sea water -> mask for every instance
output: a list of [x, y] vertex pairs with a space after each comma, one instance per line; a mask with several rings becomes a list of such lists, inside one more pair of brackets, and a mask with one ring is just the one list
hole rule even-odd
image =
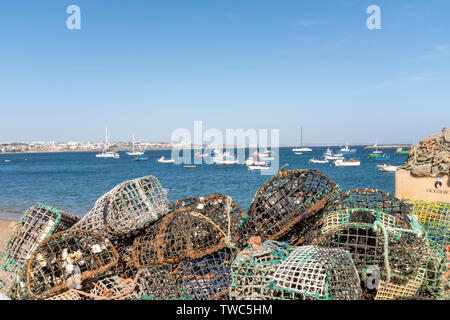
[[[168, 197], [171, 202], [185, 198], [220, 193], [228, 195], [246, 212], [256, 192], [270, 176], [263, 175], [258, 171], [249, 171], [246, 166], [241, 164], [228, 166], [201, 164], [194, 168], [185, 168], [181, 165], [173, 164], [162, 164], [155, 162], [160, 156], [171, 157], [171, 150], [165, 151], [145, 151], [149, 161], [135, 161], [124, 152], [119, 152], [120, 159], [96, 158], [94, 152], [52, 153], [10, 154], [0, 154], [0, 218], [18, 219], [25, 210], [37, 202], [57, 207], [81, 217], [91, 209], [98, 198], [118, 184], [123, 181], [148, 175], [156, 176], [168, 193]], [[312, 147], [313, 152], [305, 152], [301, 155], [294, 154], [290, 148], [279, 148], [279, 166], [290, 164], [285, 170], [302, 169], [314, 169], [319, 170], [346, 190], [361, 188], [373, 188], [394, 194], [394, 173], [382, 173], [378, 171], [377, 164], [387, 163], [402, 166], [408, 155], [397, 155], [394, 149], [384, 149], [384, 153], [390, 155], [390, 161], [378, 162], [368, 157], [371, 150], [355, 147], [358, 153], [346, 156], [361, 160], [361, 167], [335, 167], [332, 161], [327, 164], [311, 164], [307, 162], [313, 157], [321, 158], [327, 147]], [[333, 148], [336, 153], [339, 148]]]

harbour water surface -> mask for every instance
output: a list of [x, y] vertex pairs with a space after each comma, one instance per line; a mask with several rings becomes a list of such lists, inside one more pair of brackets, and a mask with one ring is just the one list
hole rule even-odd
[[[0, 154], [0, 218], [18, 219], [25, 210], [37, 202], [54, 206], [81, 216], [90, 210], [97, 199], [122, 181], [148, 175], [154, 175], [159, 179], [163, 187], [168, 190], [168, 197], [171, 202], [184, 198], [219, 193], [230, 195], [244, 210], [248, 208], [254, 195], [260, 187], [270, 176], [262, 175], [258, 172], [248, 171], [245, 165], [223, 166], [202, 164], [190, 169], [174, 164], [160, 164], [155, 161], [162, 155], [170, 159], [171, 150], [166, 151], [145, 151], [149, 161], [133, 161], [131, 157], [120, 151], [120, 159], [98, 159], [93, 152], [66, 153]], [[301, 155], [295, 155], [290, 148], [279, 148], [280, 167], [288, 162], [288, 169], [315, 169], [320, 170], [346, 190], [361, 188], [374, 188], [394, 194], [394, 173], [379, 173], [376, 165], [381, 163], [367, 157], [371, 151], [357, 146], [357, 153], [352, 156], [361, 160], [361, 167], [335, 167], [333, 163], [325, 164], [309, 164], [308, 160], [313, 157], [320, 158], [327, 147], [312, 147], [313, 152], [305, 152]], [[408, 155], [397, 155], [392, 148], [383, 152], [390, 155], [389, 165], [402, 165]]]

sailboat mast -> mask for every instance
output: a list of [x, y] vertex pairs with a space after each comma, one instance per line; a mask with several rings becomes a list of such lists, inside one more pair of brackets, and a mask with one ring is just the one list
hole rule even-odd
[[303, 132], [303, 128], [301, 125], [301, 139], [300, 146], [302, 147], [303, 146], [302, 139]]

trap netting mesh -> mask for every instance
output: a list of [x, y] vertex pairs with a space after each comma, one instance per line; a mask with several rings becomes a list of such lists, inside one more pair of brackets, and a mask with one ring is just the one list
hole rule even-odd
[[78, 287], [84, 282], [105, 272], [116, 265], [118, 261], [118, 253], [110, 241], [94, 233], [80, 229], [71, 229], [57, 233], [43, 241], [33, 253], [27, 264], [26, 279], [26, 287], [30, 296], [35, 299], [41, 299], [46, 297], [66, 290], [73, 287]]
[[179, 285], [182, 289], [186, 298], [198, 300], [223, 299], [228, 297], [228, 292], [231, 281], [230, 268], [231, 263], [235, 255], [232, 250], [227, 248], [198, 259], [193, 259], [181, 262], [175, 271], [175, 276]]
[[450, 240], [450, 203], [418, 201], [407, 201], [405, 202], [411, 206], [411, 212], [418, 217], [418, 222], [424, 227], [427, 232], [428, 238], [437, 245], [441, 246], [443, 251]]
[[65, 212], [53, 207], [43, 205], [38, 203], [27, 210], [20, 220], [19, 223], [14, 226], [10, 237], [6, 245], [6, 251], [8, 258], [19, 264], [24, 264], [30, 257], [34, 249], [46, 238], [53, 234], [67, 229], [73, 226], [79, 219], [79, 218], [69, 213]]
[[123, 278], [132, 278], [134, 279], [138, 271], [134, 263], [132, 255], [134, 238], [123, 238], [119, 240], [113, 241], [113, 244], [116, 249], [118, 253], [119, 259], [117, 264], [111, 272]]
[[265, 241], [258, 249], [254, 246], [241, 252], [232, 264], [232, 283], [229, 296], [233, 299], [258, 299], [306, 300], [317, 299], [322, 300], [361, 299], [362, 295], [357, 271], [349, 254], [343, 250], [332, 248], [323, 248], [315, 246], [290, 247], [286, 243], [272, 242]]
[[19, 280], [19, 276], [22, 271], [22, 265], [19, 264], [7, 259], [7, 255], [0, 251], [0, 293], [10, 297], [11, 293], [11, 289], [14, 284]]
[[[254, 236], [259, 236], [264, 240], [278, 240], [293, 230], [295, 225], [302, 221], [314, 215], [324, 207], [327, 202], [339, 192], [339, 187], [332, 181], [320, 172], [315, 170], [302, 170], [284, 171], [282, 167], [279, 174], [266, 181], [262, 187], [257, 191], [247, 213], [246, 220], [241, 229], [241, 238], [245, 241]], [[289, 243], [294, 243], [298, 238], [302, 238], [306, 228], [298, 228], [297, 233], [288, 235]]]
[[137, 298], [135, 291], [136, 284], [132, 279], [126, 278], [122, 278], [109, 272], [106, 273], [94, 278], [89, 281], [84, 283], [77, 288], [72, 288], [64, 292], [46, 298], [46, 300], [133, 300]]
[[286, 291], [320, 300], [347, 300], [362, 299], [362, 293], [358, 274], [349, 253], [344, 250], [335, 248], [326, 248], [314, 246], [304, 246], [295, 248], [286, 259], [278, 266], [276, 271], [273, 276], [274, 288]]
[[177, 266], [176, 264], [157, 264], [159, 265], [154, 265], [144, 268], [140, 268], [134, 280], [136, 284], [136, 294], [138, 298], [144, 298], [156, 300], [176, 300], [185, 298], [184, 292], [178, 283], [175, 275], [175, 271]]
[[148, 176], [123, 182], [105, 194], [97, 200], [94, 206], [74, 227], [96, 232], [103, 236], [113, 239], [131, 235], [144, 228], [170, 211], [170, 205], [167, 196], [158, 179], [152, 176]]
[[145, 229], [143, 233], [135, 238], [133, 250], [133, 259], [137, 268], [145, 267], [154, 264], [176, 263], [182, 260], [197, 259], [228, 247], [235, 248], [239, 238], [240, 217], [244, 216], [242, 209], [232, 201], [230, 197], [222, 195], [213, 195], [204, 198], [190, 207], [182, 207], [166, 215], [155, 224]]

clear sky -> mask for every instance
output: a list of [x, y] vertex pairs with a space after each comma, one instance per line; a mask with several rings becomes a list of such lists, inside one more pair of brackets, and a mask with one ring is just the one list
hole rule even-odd
[[[1, 0], [0, 5], [0, 141], [67, 140], [103, 140], [105, 125], [111, 130], [111, 140], [130, 140], [132, 133], [143, 140], [169, 141], [171, 132], [178, 128], [192, 129], [194, 120], [203, 120], [204, 128], [279, 128], [281, 144], [296, 144], [299, 139], [299, 126], [303, 125], [305, 143], [375, 143], [413, 143], [450, 125], [450, 0], [204, 0], [33, 0]], [[73, 3], [81, 7], [81, 30], [68, 30], [66, 8]], [[381, 30], [367, 30], [367, 7], [373, 3], [381, 8]]]

